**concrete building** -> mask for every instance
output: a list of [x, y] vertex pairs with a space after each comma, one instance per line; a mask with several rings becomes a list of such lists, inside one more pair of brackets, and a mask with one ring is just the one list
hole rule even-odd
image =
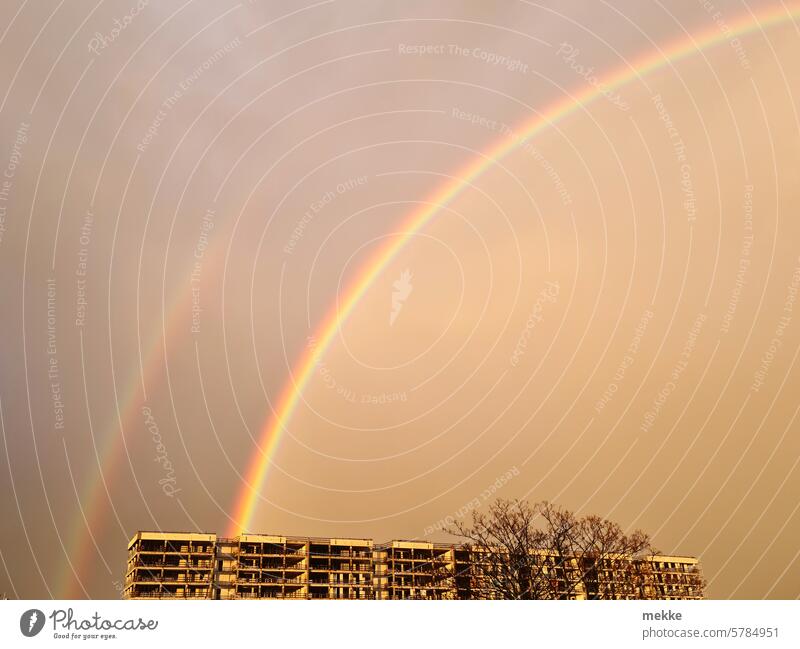
[[[492, 597], [489, 590], [481, 586], [486, 580], [475, 554], [457, 545], [397, 540], [375, 545], [371, 539], [338, 539], [265, 535], [245, 535], [226, 539], [212, 534], [157, 532], [137, 532], [129, 542], [127, 569], [123, 597], [129, 599], [477, 599]], [[575, 579], [575, 575], [586, 572], [586, 567], [576, 557], [559, 562], [545, 553], [541, 553], [542, 574], [555, 586], [553, 592], [559, 598], [576, 599], [599, 596], [617, 599], [702, 599], [703, 593], [698, 562], [696, 558], [661, 555], [638, 560], [608, 557], [592, 563], [593, 581]]]

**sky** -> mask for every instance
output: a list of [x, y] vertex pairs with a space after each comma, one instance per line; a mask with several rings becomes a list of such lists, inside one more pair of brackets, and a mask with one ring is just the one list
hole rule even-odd
[[127, 540], [140, 529], [452, 541], [441, 529], [503, 498], [541, 499], [647, 531], [660, 552], [700, 557], [712, 598], [795, 598], [800, 595], [798, 357], [800, 350], [800, 188], [800, 68], [800, 4], [791, 1], [559, 2], [410, 1], [401, 3], [346, 0], [31, 3], [9, 0], [0, 37], [0, 504], [0, 592], [19, 598], [117, 598], [124, 579]]

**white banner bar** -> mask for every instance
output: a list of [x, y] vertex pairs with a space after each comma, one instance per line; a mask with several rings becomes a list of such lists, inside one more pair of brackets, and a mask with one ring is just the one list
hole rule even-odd
[[0, 647], [79, 646], [96, 643], [116, 647], [177, 647], [181, 649], [236, 646], [353, 648], [358, 647], [434, 647], [453, 648], [518, 646], [585, 647], [603, 646], [626, 647], [666, 646], [727, 647], [800, 647], [800, 604], [796, 601], [734, 601], [666, 602], [648, 601], [614, 602], [537, 601], [529, 602], [456, 601], [307, 601], [303, 602], [272, 600], [246, 601], [0, 601]]

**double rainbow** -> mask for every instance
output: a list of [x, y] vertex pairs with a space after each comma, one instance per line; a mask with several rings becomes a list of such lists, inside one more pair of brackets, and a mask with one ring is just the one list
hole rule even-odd
[[[387, 243], [372, 255], [341, 297], [317, 328], [316, 345], [301, 356], [284, 387], [276, 407], [264, 421], [242, 486], [236, 498], [228, 534], [232, 536], [249, 529], [274, 455], [282, 437], [318, 362], [332, 343], [342, 325], [374, 281], [414, 235], [467, 186], [497, 161], [551, 125], [568, 117], [603, 95], [654, 71], [671, 65], [679, 60], [751, 33], [800, 19], [800, 4], [777, 5], [756, 13], [747, 13], [729, 24], [724, 33], [716, 25], [698, 34], [690, 34], [631, 63], [627, 63], [601, 80], [599, 84], [553, 103], [520, 127], [516, 139], [506, 138], [455, 175], [458, 180], [450, 181], [426, 201], [426, 206], [410, 214], [398, 230], [405, 233]], [[68, 549], [75, 562], [66, 561], [54, 590], [62, 597], [86, 595], [86, 590], [75, 591], [96, 546], [88, 540], [96, 528], [103, 509], [108, 507], [105, 497], [109, 479], [124, 458], [122, 430], [134, 424], [142, 404], [143, 395], [139, 376], [135, 374], [124, 388], [118, 411], [118, 419], [103, 438], [98, 454], [98, 470], [85, 486], [81, 498], [84, 514], [77, 518], [69, 536]], [[164, 338], [157, 336], [145, 354], [143, 371], [149, 377], [159, 365]], [[179, 298], [166, 310], [164, 332], [168, 337], [190, 302]]]

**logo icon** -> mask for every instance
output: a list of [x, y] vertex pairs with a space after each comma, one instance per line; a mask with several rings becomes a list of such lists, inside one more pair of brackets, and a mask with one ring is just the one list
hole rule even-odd
[[389, 320], [390, 326], [394, 324], [405, 302], [413, 289], [411, 282], [412, 275], [407, 268], [400, 275], [399, 279], [395, 280], [392, 285], [394, 289], [392, 293], [392, 307]]
[[41, 631], [45, 623], [45, 615], [41, 610], [35, 609], [31, 609], [24, 612], [20, 619], [20, 629], [23, 635], [27, 637], [34, 637]]

